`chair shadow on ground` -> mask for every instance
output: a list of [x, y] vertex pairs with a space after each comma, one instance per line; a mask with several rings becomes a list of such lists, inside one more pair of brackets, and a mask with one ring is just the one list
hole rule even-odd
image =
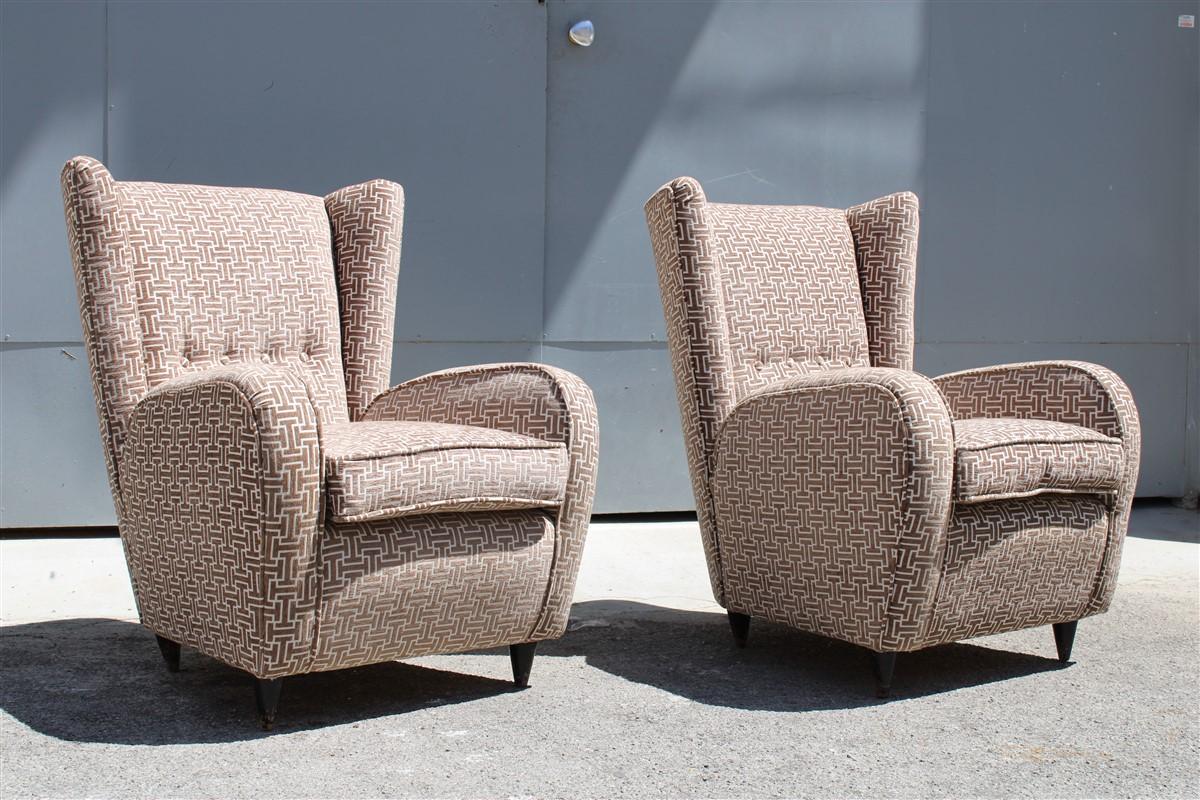
[[247, 673], [184, 647], [179, 674], [167, 672], [151, 632], [136, 623], [107, 619], [68, 619], [0, 627], [0, 709], [36, 731], [62, 740], [147, 745], [235, 742], [374, 719], [431, 707], [472, 701], [514, 691], [511, 680], [461, 673], [401, 662], [390, 662], [352, 669], [295, 676], [285, 679], [277, 729], [263, 732], [256, 721], [252, 680]]
[[725, 613], [674, 610], [628, 601], [594, 601], [575, 604], [572, 610], [572, 630], [562, 639], [539, 646], [538, 655], [581, 656], [593, 667], [637, 683], [648, 684], [696, 702], [746, 710], [801, 712], [869, 707], [1003, 681], [1064, 668], [1056, 657], [1050, 625], [1045, 628], [1045, 655], [995, 649], [968, 643], [944, 645], [898, 656], [891, 699], [876, 699], [871, 655], [864, 648], [757, 619], [752, 622], [748, 645], [742, 650], [735, 646]]
[[[0, 709], [36, 731], [63, 740], [147, 745], [232, 742], [387, 717], [434, 706], [479, 701], [514, 691], [509, 680], [454, 671], [454, 655], [439, 659], [439, 668], [402, 662], [292, 677], [285, 684], [279, 725], [274, 733], [259, 731], [253, 716], [252, 684], [247, 674], [185, 648], [182, 673], [167, 673], [150, 632], [135, 623], [106, 619], [69, 619], [0, 627]], [[735, 648], [724, 614], [671, 609], [628, 601], [591, 601], [574, 605], [571, 628], [562, 639], [540, 644], [525, 702], [536, 702], [539, 681], [576, 680], [577, 671], [554, 668], [556, 658], [581, 658], [590, 667], [631, 682], [651, 686], [698, 703], [747, 710], [799, 712], [868, 707], [1009, 680], [1062, 668], [1056, 658], [966, 644], [947, 645], [900, 656], [890, 701], [875, 699], [869, 655], [861, 648], [755, 619], [747, 649]], [[482, 651], [501, 658], [507, 674], [506, 649]], [[1053, 653], [1052, 635], [1046, 627], [1046, 651]]]

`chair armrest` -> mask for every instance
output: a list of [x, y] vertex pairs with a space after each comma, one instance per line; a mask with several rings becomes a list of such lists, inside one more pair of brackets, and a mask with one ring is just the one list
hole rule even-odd
[[585, 415], [589, 408], [594, 414], [594, 403], [590, 389], [576, 376], [564, 370], [535, 363], [507, 363], [462, 367], [435, 372], [398, 384], [375, 398], [364, 413], [363, 420], [404, 420], [449, 423], [494, 428], [551, 441], [568, 442], [572, 416]]
[[473, 366], [432, 373], [400, 384], [379, 395], [366, 410], [363, 420], [406, 420], [449, 423], [494, 428], [566, 444], [569, 460], [564, 501], [557, 515], [555, 552], [546, 604], [530, 636], [531, 641], [558, 637], [565, 629], [594, 496], [598, 454], [598, 428], [596, 408], [591, 390], [581, 379], [567, 371], [540, 364], [516, 363]]
[[1103, 366], [1077, 361], [1042, 361], [1008, 364], [961, 371], [936, 377], [932, 380], [944, 396], [955, 419], [1007, 417], [1051, 420], [1084, 426], [1121, 440], [1138, 439], [1140, 430], [1136, 407], [1128, 387], [1116, 374]]
[[712, 479], [715, 516], [728, 608], [745, 613], [769, 612], [781, 585], [791, 587], [792, 606], [775, 614], [809, 629], [881, 651], [898, 651], [918, 646], [936, 594], [952, 497], [953, 447], [951, 416], [941, 396], [930, 381], [917, 373], [891, 368], [851, 368], [826, 371], [773, 384], [745, 397], [726, 418], [716, 438]]
[[1089, 612], [1096, 613], [1107, 609], [1115, 590], [1123, 543], [1140, 467], [1140, 422], [1134, 399], [1126, 384], [1112, 370], [1091, 363], [1072, 361], [1044, 361], [1008, 364], [950, 373], [934, 379], [956, 419], [976, 417], [1008, 417], [1051, 420], [1083, 426], [1121, 440], [1125, 461], [1121, 487], [1112, 498], [1112, 515], [1104, 556]]
[[284, 367], [266, 364], [239, 364], [187, 373], [161, 384], [145, 396], [132, 411], [121, 456], [122, 532], [144, 623], [160, 635], [196, 647], [265, 679], [305, 671], [310, 658], [317, 603], [317, 544], [322, 503], [318, 417], [302, 378]]

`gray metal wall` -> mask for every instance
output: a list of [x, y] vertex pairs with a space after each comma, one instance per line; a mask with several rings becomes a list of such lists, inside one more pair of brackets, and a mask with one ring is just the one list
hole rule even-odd
[[[598, 511], [679, 510], [691, 504], [654, 274], [640, 206], [656, 187], [677, 174], [694, 174], [717, 200], [845, 205], [904, 188], [919, 192], [923, 205], [918, 317], [918, 368], [928, 373], [1003, 361], [1070, 356], [1106, 363], [1128, 378], [1140, 405], [1145, 436], [1141, 494], [1177, 496], [1200, 485], [1200, 243], [1200, 54], [1196, 31], [1176, 27], [1178, 14], [1198, 14], [1197, 2], [1074, 4], [1069, 3], [687, 4], [515, 0], [510, 3], [197, 4], [59, 3], [0, 5], [0, 332], [0, 526], [112, 524], [56, 185], [61, 162], [78, 152], [101, 156], [119, 178], [273, 186], [317, 193], [374, 176], [403, 182], [408, 201], [393, 377], [398, 380], [446, 366], [496, 360], [546, 360], [577, 372], [592, 384], [601, 407], [602, 459]], [[581, 17], [595, 21], [597, 42], [587, 50], [568, 45], [565, 28]]]

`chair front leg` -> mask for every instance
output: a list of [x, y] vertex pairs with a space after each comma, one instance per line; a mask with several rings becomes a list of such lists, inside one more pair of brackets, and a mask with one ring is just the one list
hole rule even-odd
[[873, 664], [876, 683], [876, 697], [882, 699], [890, 698], [892, 680], [897, 656], [896, 652], [873, 652]]
[[264, 732], [272, 729], [274, 724], [282, 687], [283, 679], [263, 679], [255, 678], [255, 698], [259, 722]]
[[1070, 661], [1073, 644], [1077, 627], [1078, 621], [1072, 621], [1068, 622], [1058, 623], [1053, 624], [1053, 632], [1059, 661], [1064, 664]]
[[169, 672], [175, 673], [180, 672], [181, 645], [178, 643], [164, 637], [156, 635], [156, 640]]
[[519, 688], [527, 688], [537, 645], [537, 641], [528, 643], [510, 645], [510, 658], [514, 684]]
[[747, 644], [751, 620], [751, 616], [732, 611], [728, 611], [727, 613], [735, 643], [740, 648], [745, 648]]

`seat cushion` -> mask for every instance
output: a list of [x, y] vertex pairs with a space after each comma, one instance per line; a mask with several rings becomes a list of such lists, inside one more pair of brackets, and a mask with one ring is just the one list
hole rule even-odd
[[953, 422], [955, 442], [955, 499], [962, 503], [1033, 495], [1045, 492], [1104, 493], [1117, 491], [1123, 478], [1124, 455], [1121, 441], [1081, 426], [1045, 420], [1006, 418], [968, 418]]
[[321, 433], [328, 509], [333, 522], [346, 522], [449, 511], [528, 509], [560, 505], [564, 496], [568, 457], [565, 445], [496, 429], [441, 423], [372, 421], [326, 425]]

